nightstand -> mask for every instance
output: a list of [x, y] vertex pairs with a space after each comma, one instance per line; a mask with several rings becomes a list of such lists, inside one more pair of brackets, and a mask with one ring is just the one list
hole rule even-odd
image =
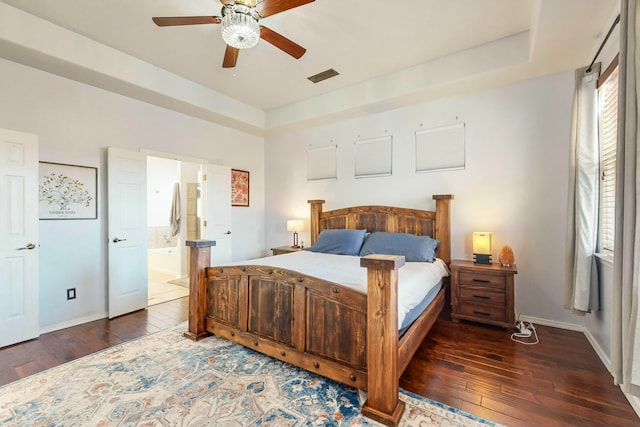
[[301, 247], [296, 248], [289, 246], [280, 246], [282, 247], [271, 248], [272, 254], [273, 255], [279, 255], [287, 253], [296, 252], [302, 249]]
[[476, 264], [471, 261], [453, 260], [450, 265], [451, 275], [451, 302], [452, 308], [451, 315], [454, 322], [464, 319], [508, 328], [515, 328], [514, 295], [514, 276], [517, 272], [516, 264], [509, 267], [501, 267], [499, 263], [495, 263], [487, 265]]

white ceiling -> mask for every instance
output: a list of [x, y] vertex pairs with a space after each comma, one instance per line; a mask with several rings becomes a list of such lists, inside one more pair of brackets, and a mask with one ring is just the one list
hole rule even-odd
[[[217, 107], [198, 107], [212, 110], [208, 117], [202, 112], [196, 115], [229, 125], [219, 116], [230, 116], [230, 122], [248, 123], [254, 130], [274, 128], [362, 109], [372, 105], [398, 105], [419, 101], [459, 90], [469, 90], [571, 69], [589, 62], [617, 12], [618, 0], [408, 0], [394, 3], [377, 0], [320, 0], [264, 19], [259, 22], [308, 49], [299, 61], [262, 40], [255, 48], [241, 51], [235, 70], [221, 68], [225, 46], [220, 34], [220, 25], [157, 27], [150, 19], [154, 16], [220, 15], [221, 4], [215, 0], [1, 0], [6, 4], [210, 89], [210, 96], [220, 95], [239, 101], [239, 107], [265, 116], [256, 120], [242, 118], [243, 113], [228, 113]], [[27, 52], [19, 53], [20, 47], [5, 28], [5, 38], [12, 42], [3, 44], [0, 29], [0, 56], [42, 68], [50, 61], [29, 62]], [[307, 77], [333, 67], [341, 75], [317, 84], [310, 83]], [[133, 90], [129, 96], [144, 98]], [[81, 75], [81, 70], [76, 69], [72, 77]], [[125, 94], [128, 89], [122, 88], [115, 91]], [[61, 66], [53, 71], [61, 75]]]

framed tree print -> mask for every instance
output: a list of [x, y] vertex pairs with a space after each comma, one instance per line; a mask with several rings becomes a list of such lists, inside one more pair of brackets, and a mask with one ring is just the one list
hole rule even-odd
[[39, 218], [44, 220], [59, 219], [97, 219], [97, 168], [39, 161]]
[[249, 172], [241, 170], [231, 169], [231, 180], [232, 206], [238, 206], [249, 207]]

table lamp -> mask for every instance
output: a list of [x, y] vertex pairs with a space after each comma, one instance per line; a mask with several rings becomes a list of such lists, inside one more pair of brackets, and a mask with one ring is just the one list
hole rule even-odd
[[293, 231], [293, 243], [292, 248], [298, 248], [300, 247], [298, 243], [298, 232], [303, 231], [303, 220], [287, 220], [287, 231]]
[[491, 264], [491, 256], [492, 234], [491, 232], [473, 232], [473, 244], [474, 264]]

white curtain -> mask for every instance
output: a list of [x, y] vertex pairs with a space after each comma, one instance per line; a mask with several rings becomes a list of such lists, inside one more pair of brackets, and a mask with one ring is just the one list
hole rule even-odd
[[640, 211], [637, 204], [640, 199], [638, 195], [638, 145], [639, 141], [638, 128], [638, 76], [637, 71], [640, 67], [640, 55], [636, 40], [640, 17], [634, 0], [621, 0], [621, 42], [619, 60], [619, 90], [616, 192], [614, 266], [613, 324], [611, 358], [615, 381], [625, 392], [640, 396], [640, 343], [637, 337], [638, 297], [638, 275], [640, 267]]
[[600, 71], [600, 62], [592, 66], [590, 70], [586, 67], [576, 70], [571, 130], [570, 151], [570, 172], [568, 206], [567, 255], [567, 276], [565, 294], [565, 307], [580, 315], [599, 308], [598, 276], [595, 257], [598, 225], [599, 170], [597, 81]]

